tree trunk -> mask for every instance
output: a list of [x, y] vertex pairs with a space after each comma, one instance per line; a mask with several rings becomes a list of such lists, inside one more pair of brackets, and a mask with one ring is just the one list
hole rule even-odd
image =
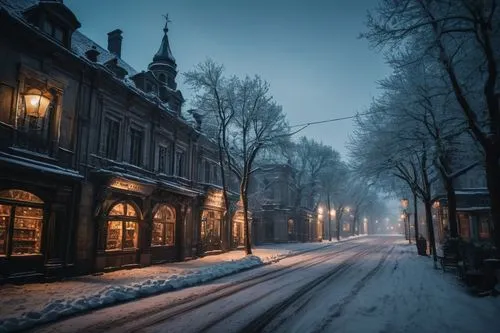
[[328, 219], [328, 233], [329, 241], [333, 240], [332, 239], [331, 226], [331, 210], [330, 197], [330, 193], [328, 193], [327, 196], [327, 205], [328, 213], [327, 211]]
[[351, 236], [355, 236], [356, 225], [358, 218], [357, 214], [355, 214], [353, 221], [353, 225], [352, 232], [351, 234], [353, 235]]
[[224, 167], [224, 162], [225, 162], [223, 150], [222, 140], [221, 133], [219, 133], [218, 138], [218, 148], [221, 177], [222, 182], [223, 194], [223, 198], [225, 206], [225, 212], [223, 222], [224, 226], [221, 226], [222, 250], [224, 251], [231, 248], [231, 226], [230, 203], [227, 191], [227, 182], [226, 175]]
[[456, 196], [453, 184], [453, 180], [447, 177], [444, 180], [446, 192], [447, 192], [448, 209], [448, 217], [449, 225], [450, 237], [454, 238], [458, 237], [457, 225], [456, 206], [457, 205], [456, 200]]
[[427, 200], [424, 200], [424, 204], [426, 213], [426, 220], [427, 226], [429, 233], [429, 241], [434, 263], [435, 269], [437, 266], [437, 257], [435, 240], [433, 223], [432, 216], [432, 207], [431, 203], [429, 199], [425, 199]]
[[486, 167], [487, 185], [489, 192], [491, 215], [492, 219], [493, 233], [492, 237], [493, 241], [498, 253], [500, 254], [500, 186], [500, 169], [498, 160], [499, 158], [496, 153], [490, 152], [486, 152]]
[[336, 214], [336, 237], [339, 242], [340, 238], [340, 226], [341, 214], [340, 217], [338, 212], [337, 211]]
[[413, 195], [414, 211], [414, 224], [416, 244], [418, 245], [418, 243], [417, 241], [420, 234], [419, 233], [418, 215], [417, 208], [418, 210], [417, 199], [417, 195], [415, 191], [412, 191]]
[[248, 202], [247, 193], [244, 192], [246, 191], [240, 191], [240, 195], [243, 207], [244, 224], [245, 244], [245, 250], [247, 255], [251, 255], [252, 254], [251, 243], [249, 226], [248, 211]]

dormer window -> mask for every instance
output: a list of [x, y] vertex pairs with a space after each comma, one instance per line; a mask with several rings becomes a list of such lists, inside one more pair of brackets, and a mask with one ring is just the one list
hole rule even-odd
[[27, 20], [34, 25], [38, 26], [42, 31], [67, 48], [71, 48], [71, 37], [73, 32], [81, 26], [76, 17], [62, 1], [40, 1], [38, 4], [30, 7], [23, 13]]
[[46, 20], [43, 27], [44, 32], [51, 36], [53, 38], [60, 43], [64, 43], [64, 30], [60, 27], [47, 20]]

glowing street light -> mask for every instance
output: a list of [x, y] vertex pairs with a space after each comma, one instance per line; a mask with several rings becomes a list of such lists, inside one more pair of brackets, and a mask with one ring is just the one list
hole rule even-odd
[[29, 91], [23, 94], [24, 105], [28, 116], [37, 117], [43, 118], [44, 117], [49, 106], [51, 102], [51, 95], [43, 92], [37, 89], [30, 89]]

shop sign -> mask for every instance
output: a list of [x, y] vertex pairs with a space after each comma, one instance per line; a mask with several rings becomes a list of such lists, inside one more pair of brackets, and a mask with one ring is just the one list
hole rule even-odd
[[121, 179], [117, 178], [113, 178], [115, 179], [112, 179], [109, 186], [113, 188], [114, 188], [127, 191], [136, 192], [143, 194], [147, 194], [148, 191], [148, 187], [139, 183], [128, 180]]
[[223, 206], [223, 195], [222, 191], [212, 191], [210, 192], [209, 192], [205, 200], [205, 206], [208, 206], [222, 208]]

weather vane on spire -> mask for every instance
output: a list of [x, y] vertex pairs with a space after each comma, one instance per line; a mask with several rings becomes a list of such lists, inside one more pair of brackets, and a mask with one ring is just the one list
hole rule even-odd
[[167, 23], [170, 23], [171, 21], [169, 18], [169, 14], [167, 14], [169, 13], [162, 15], [166, 20]]
[[166, 20], [164, 30], [166, 33], [168, 30], [168, 23], [172, 22], [171, 21], [169, 18], [169, 14], [168, 13], [163, 15], [162, 15], [165, 19]]

